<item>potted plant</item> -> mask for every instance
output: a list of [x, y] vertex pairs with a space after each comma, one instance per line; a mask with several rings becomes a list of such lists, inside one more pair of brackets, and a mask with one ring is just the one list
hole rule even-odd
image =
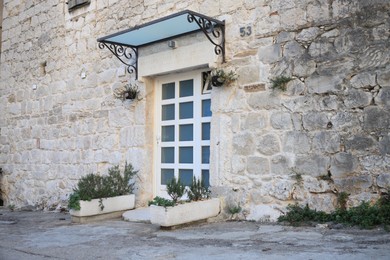
[[139, 93], [139, 89], [137, 85], [134, 85], [130, 83], [128, 84], [127, 84], [122, 87], [115, 89], [114, 93], [114, 97], [123, 100], [121, 101], [130, 100], [134, 100], [138, 98], [140, 91]]
[[137, 174], [132, 165], [126, 163], [123, 174], [122, 175], [118, 166], [114, 166], [108, 170], [108, 175], [102, 176], [95, 174], [89, 174], [81, 178], [73, 192], [69, 197], [68, 206], [72, 218], [72, 222], [84, 223], [90, 220], [95, 220], [104, 219], [121, 216], [123, 212], [134, 208], [135, 204], [135, 195], [133, 194], [133, 188], [134, 184], [132, 181], [133, 177]]
[[231, 71], [227, 73], [224, 70], [220, 69], [216, 69], [212, 71], [210, 75], [211, 79], [211, 83], [213, 87], [217, 87], [226, 86], [230, 85], [230, 84], [238, 79], [238, 75], [235, 72]]
[[[220, 200], [217, 198], [210, 198], [210, 191], [202, 182], [194, 177], [192, 185], [186, 188], [180, 181], [173, 178], [171, 182], [167, 186], [167, 192], [171, 199], [171, 200], [159, 197], [154, 198], [154, 200], [149, 202], [150, 207], [151, 223], [159, 225], [163, 227], [170, 227], [193, 222], [217, 216], [220, 212]], [[186, 201], [180, 201], [180, 199], [183, 195], [187, 194], [188, 200]]]

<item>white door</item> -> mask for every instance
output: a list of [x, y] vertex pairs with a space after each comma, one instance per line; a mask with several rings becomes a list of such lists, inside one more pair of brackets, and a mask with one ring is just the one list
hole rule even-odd
[[155, 179], [156, 196], [167, 197], [166, 186], [174, 176], [187, 186], [191, 185], [194, 176], [198, 179], [202, 179], [206, 185], [209, 185], [210, 132], [211, 111], [210, 107], [211, 103], [210, 95], [210, 91], [204, 88], [205, 82], [203, 73], [200, 71], [195, 72], [171, 75], [156, 79], [156, 96], [157, 100], [156, 104], [156, 158]]

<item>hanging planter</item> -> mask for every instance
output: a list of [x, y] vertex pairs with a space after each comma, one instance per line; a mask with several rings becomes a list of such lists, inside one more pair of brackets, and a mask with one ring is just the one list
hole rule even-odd
[[114, 93], [114, 97], [123, 100], [121, 101], [130, 100], [134, 100], [138, 99], [140, 91], [137, 85], [129, 83], [122, 87], [115, 90]]
[[211, 79], [211, 83], [213, 87], [229, 86], [232, 83], [238, 79], [238, 75], [235, 72], [231, 71], [227, 73], [224, 70], [220, 69], [215, 69], [217, 70], [213, 70], [210, 75]]

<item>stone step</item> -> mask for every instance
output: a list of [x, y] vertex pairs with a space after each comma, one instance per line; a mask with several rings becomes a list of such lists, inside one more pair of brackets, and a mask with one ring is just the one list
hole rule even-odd
[[144, 207], [146, 208], [137, 208], [133, 210], [126, 211], [122, 216], [125, 221], [133, 222], [150, 223], [150, 212], [149, 207]]

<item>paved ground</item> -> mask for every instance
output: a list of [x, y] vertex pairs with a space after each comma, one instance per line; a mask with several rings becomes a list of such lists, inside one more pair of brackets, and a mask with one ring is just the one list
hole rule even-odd
[[293, 227], [276, 225], [267, 225], [251, 222], [232, 222], [206, 223], [174, 230], [164, 231], [150, 224], [125, 222], [120, 220], [99, 222], [90, 224], [71, 224], [69, 215], [64, 213], [40, 212], [11, 212], [5, 209], [0, 209], [0, 260], [68, 259], [151, 259], [155, 260], [164, 259], [314, 259], [390, 259], [390, 233], [380, 229], [372, 230], [346, 229], [333, 230], [326, 228]]

